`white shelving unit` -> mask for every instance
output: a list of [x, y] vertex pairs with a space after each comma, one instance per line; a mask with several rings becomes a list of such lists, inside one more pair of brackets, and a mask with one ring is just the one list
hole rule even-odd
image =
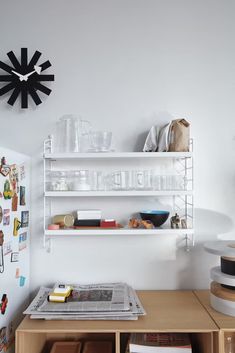
[[45, 235], [51, 238], [54, 237], [52, 236], [58, 237], [62, 234], [63, 235], [69, 236], [80, 235], [96, 235], [94, 236], [101, 235], [134, 235], [132, 236], [139, 235], [174, 235], [177, 233], [179, 235], [185, 235], [185, 233], [189, 234], [193, 234], [194, 230], [192, 229], [178, 229], [176, 233], [176, 229], [161, 228], [151, 229], [133, 229], [127, 228], [123, 227], [125, 228], [111, 229], [100, 229], [102, 230], [96, 229], [66, 229], [62, 231], [60, 230], [45, 230]]
[[159, 191], [150, 190], [152, 191], [145, 190], [141, 191], [132, 190], [128, 191], [123, 190], [119, 191], [111, 191], [107, 190], [101, 191], [94, 191], [90, 190], [92, 191], [46, 191], [44, 194], [45, 197], [114, 197], [118, 196], [123, 197], [127, 197], [154, 196], [180, 196], [193, 195], [193, 191], [186, 191], [180, 190], [166, 191], [165, 190]]
[[[98, 236], [141, 235], [179, 235], [184, 237], [187, 251], [189, 250], [191, 245], [194, 245], [194, 230], [193, 226], [194, 220], [193, 187], [193, 163], [192, 140], [191, 143], [191, 152], [120, 152], [98, 153], [53, 153], [53, 142], [50, 138], [44, 142], [44, 238], [44, 245], [50, 252], [51, 239], [59, 239], [65, 236]], [[181, 209], [183, 204], [184, 213], [183, 216], [188, 224], [190, 224], [190, 228], [171, 229], [163, 227], [152, 229], [131, 229], [126, 227], [114, 229], [77, 229], [47, 230], [47, 219], [53, 215], [47, 214], [46, 210], [51, 208], [51, 202], [60, 202], [65, 198], [84, 198], [88, 198], [107, 197], [112, 198], [119, 197], [145, 197], [149, 198], [168, 197], [172, 198], [175, 212]], [[57, 161], [64, 163], [71, 161], [71, 163], [82, 161], [109, 161], [120, 163], [126, 161], [139, 161], [143, 162], [149, 160], [153, 163], [157, 163], [159, 159], [173, 160], [178, 166], [178, 171], [188, 180], [188, 185], [185, 190], [122, 190], [118, 191], [114, 190], [90, 191], [50, 191], [46, 190], [46, 172], [52, 170]]]
[[191, 158], [194, 154], [191, 152], [136, 152], [109, 152], [94, 153], [90, 152], [86, 153], [50, 153], [44, 152], [44, 159], [53, 160], [66, 160], [70, 159], [74, 160], [85, 159], [127, 159], [129, 158], [134, 159], [146, 158], [150, 159], [161, 158], [173, 158], [177, 159], [186, 158]]

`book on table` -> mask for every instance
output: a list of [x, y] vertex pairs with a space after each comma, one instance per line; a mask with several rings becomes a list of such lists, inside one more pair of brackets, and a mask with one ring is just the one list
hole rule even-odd
[[186, 333], [133, 333], [130, 335], [129, 346], [129, 352], [132, 353], [192, 353], [192, 348], [189, 335]]

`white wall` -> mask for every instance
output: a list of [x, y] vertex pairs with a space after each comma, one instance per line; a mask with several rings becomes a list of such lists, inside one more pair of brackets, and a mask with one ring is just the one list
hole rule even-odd
[[[32, 290], [42, 284], [48, 284], [58, 279], [78, 281], [124, 280], [139, 288], [206, 288], [209, 283], [209, 268], [219, 260], [215, 257], [205, 254], [202, 248], [202, 241], [213, 239], [219, 234], [233, 231], [232, 219], [235, 211], [235, 170], [234, 166], [235, 144], [234, 94], [235, 82], [235, 46], [234, 42], [235, 26], [234, 18], [235, 4], [234, 0], [118, 0], [47, 0], [35, 1], [25, 0], [17, 1], [9, 0], [0, 4], [0, 26], [1, 40], [0, 60], [5, 61], [7, 52], [13, 50], [19, 53], [21, 47], [28, 47], [32, 53], [37, 49], [43, 53], [43, 59], [49, 59], [53, 65], [50, 71], [56, 75], [56, 82], [51, 85], [53, 92], [41, 106], [22, 111], [18, 107], [10, 108], [6, 103], [6, 97], [0, 98], [1, 145], [29, 153], [34, 157], [33, 184], [34, 224], [31, 260]], [[154, 124], [165, 122], [173, 117], [184, 116], [192, 122], [192, 134], [195, 140], [195, 173], [197, 237], [196, 247], [189, 255], [180, 250], [176, 251], [174, 240], [154, 237], [145, 238], [83, 238], [54, 241], [52, 253], [48, 255], [41, 247], [41, 208], [42, 204], [41, 185], [42, 162], [39, 155], [43, 139], [50, 133], [56, 120], [62, 115], [69, 112], [81, 114], [83, 118], [90, 120], [96, 128], [113, 130], [116, 150], [133, 150], [140, 148], [144, 133]]]

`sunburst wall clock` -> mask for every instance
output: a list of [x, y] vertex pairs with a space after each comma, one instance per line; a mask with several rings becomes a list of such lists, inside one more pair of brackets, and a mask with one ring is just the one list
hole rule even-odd
[[36, 51], [33, 55], [29, 61], [28, 58], [28, 48], [21, 48], [21, 57], [19, 61], [13, 51], [10, 51], [7, 55], [10, 61], [12, 66], [0, 61], [0, 68], [9, 74], [5, 75], [0, 75], [0, 82], [5, 82], [6, 84], [0, 88], [0, 96], [4, 95], [11, 91], [12, 91], [7, 103], [13, 106], [20, 95], [21, 97], [21, 108], [25, 109], [28, 108], [28, 97], [30, 96], [36, 105], [42, 104], [42, 102], [37, 92], [38, 90], [44, 94], [48, 95], [52, 92], [48, 87], [40, 82], [45, 82], [54, 81], [54, 75], [42, 73], [50, 67], [52, 66], [49, 60], [46, 61], [40, 65], [37, 65], [39, 59], [41, 55], [40, 51]]

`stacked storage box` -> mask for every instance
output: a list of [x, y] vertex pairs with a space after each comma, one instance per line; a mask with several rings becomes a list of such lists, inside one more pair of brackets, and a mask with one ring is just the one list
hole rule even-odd
[[204, 245], [205, 250], [210, 253], [220, 256], [221, 262], [220, 266], [212, 268], [210, 274], [212, 280], [210, 289], [211, 291], [210, 298], [211, 306], [216, 310], [230, 316], [235, 316], [235, 241], [216, 241], [214, 242], [209, 242]]
[[101, 222], [101, 210], [92, 209], [89, 209], [85, 210], [78, 210], [77, 213], [77, 217], [75, 220], [75, 221], [74, 225], [78, 227], [99, 227]]
[[111, 341], [88, 341], [83, 344], [80, 342], [74, 342], [65, 341], [61, 342], [55, 342], [52, 347], [52, 349], [50, 353], [98, 353], [112, 353], [112, 349], [113, 349]]

